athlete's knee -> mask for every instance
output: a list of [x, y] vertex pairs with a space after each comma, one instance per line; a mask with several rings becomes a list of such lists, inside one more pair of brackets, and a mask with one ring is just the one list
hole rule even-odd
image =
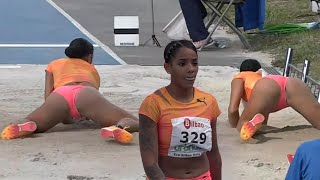
[[312, 126], [317, 129], [320, 130], [320, 122], [318, 123], [317, 123], [313, 125]]
[[314, 120], [312, 121], [308, 121], [311, 123], [312, 127], [316, 128], [316, 129], [320, 130], [320, 119], [318, 118], [314, 118]]

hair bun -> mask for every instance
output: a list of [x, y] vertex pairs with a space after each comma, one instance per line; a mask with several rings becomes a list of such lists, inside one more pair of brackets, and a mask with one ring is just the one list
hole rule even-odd
[[65, 55], [69, 57], [70, 58], [82, 58], [90, 54], [93, 54], [93, 45], [89, 42], [86, 40], [81, 38], [77, 38], [76, 40], [75, 38], [65, 50]]

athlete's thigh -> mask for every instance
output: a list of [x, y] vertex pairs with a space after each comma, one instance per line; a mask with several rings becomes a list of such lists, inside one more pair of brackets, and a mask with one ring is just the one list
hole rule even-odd
[[245, 108], [244, 109], [240, 119], [243, 119], [250, 120], [258, 113], [260, 113], [266, 116], [267, 116], [273, 111], [277, 104], [279, 100], [281, 94], [280, 93], [280, 88], [278, 84], [273, 80], [269, 79], [262, 79], [258, 81], [254, 87], [252, 95]]
[[[293, 78], [290, 78], [287, 83], [286, 89], [287, 95], [287, 101], [289, 105], [290, 106], [305, 117], [308, 120], [319, 119], [320, 115], [320, 105], [317, 101], [315, 97], [312, 93], [309, 87], [304, 83], [301, 80]], [[313, 116], [317, 116], [318, 117], [313, 117]]]
[[70, 110], [67, 102], [64, 98], [64, 97], [60, 95], [55, 93], [51, 93], [43, 104], [27, 116], [26, 119], [33, 121], [37, 124], [37, 132], [42, 132], [46, 131], [62, 121], [68, 117], [69, 115]]
[[115, 105], [110, 102], [100, 94], [98, 90], [95, 89], [90, 87], [85, 87], [87, 88], [82, 89], [77, 96], [76, 101], [76, 105], [80, 114], [85, 117], [89, 118], [103, 126], [107, 126], [116, 124], [120, 119], [125, 118], [135, 118], [135, 117], [123, 109]]

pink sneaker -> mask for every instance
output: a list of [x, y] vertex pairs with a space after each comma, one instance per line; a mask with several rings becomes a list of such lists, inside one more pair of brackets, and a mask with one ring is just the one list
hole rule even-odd
[[243, 141], [245, 141], [251, 138], [255, 133], [261, 126], [265, 119], [265, 118], [262, 114], [258, 113], [253, 118], [253, 119], [248, 122], [244, 123], [241, 129], [240, 136]]
[[1, 135], [2, 139], [7, 139], [7, 140], [11, 139], [20, 138], [27, 136], [33, 133], [37, 128], [36, 122], [30, 121], [23, 124], [11, 124], [6, 127], [3, 131]]
[[100, 135], [104, 138], [108, 138], [110, 137], [115, 138], [118, 142], [123, 143], [128, 143], [132, 142], [133, 138], [133, 135], [124, 129], [119, 128], [119, 127], [114, 126], [111, 126], [103, 128], [100, 131]]

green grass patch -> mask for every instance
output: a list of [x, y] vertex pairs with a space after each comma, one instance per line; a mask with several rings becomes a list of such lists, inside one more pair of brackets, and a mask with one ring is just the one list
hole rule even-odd
[[[275, 57], [275, 61], [272, 62], [273, 65], [279, 67], [283, 67], [285, 61], [286, 51], [290, 46], [293, 50], [293, 63], [299, 66], [300, 63], [303, 63], [304, 59], [309, 59], [311, 62], [311, 67], [310, 71], [311, 75], [314, 79], [319, 80], [320, 78], [320, 55], [319, 51], [320, 47], [320, 29], [318, 30], [309, 30], [301, 32], [286, 34], [251, 34], [247, 35], [248, 38], [253, 48], [253, 51], [261, 51], [273, 54]], [[266, 3], [266, 20], [265, 27], [287, 23], [306, 23], [310, 22], [319, 21], [320, 16], [315, 13], [311, 12], [311, 8], [310, 1], [302, 0], [268, 0]]]

